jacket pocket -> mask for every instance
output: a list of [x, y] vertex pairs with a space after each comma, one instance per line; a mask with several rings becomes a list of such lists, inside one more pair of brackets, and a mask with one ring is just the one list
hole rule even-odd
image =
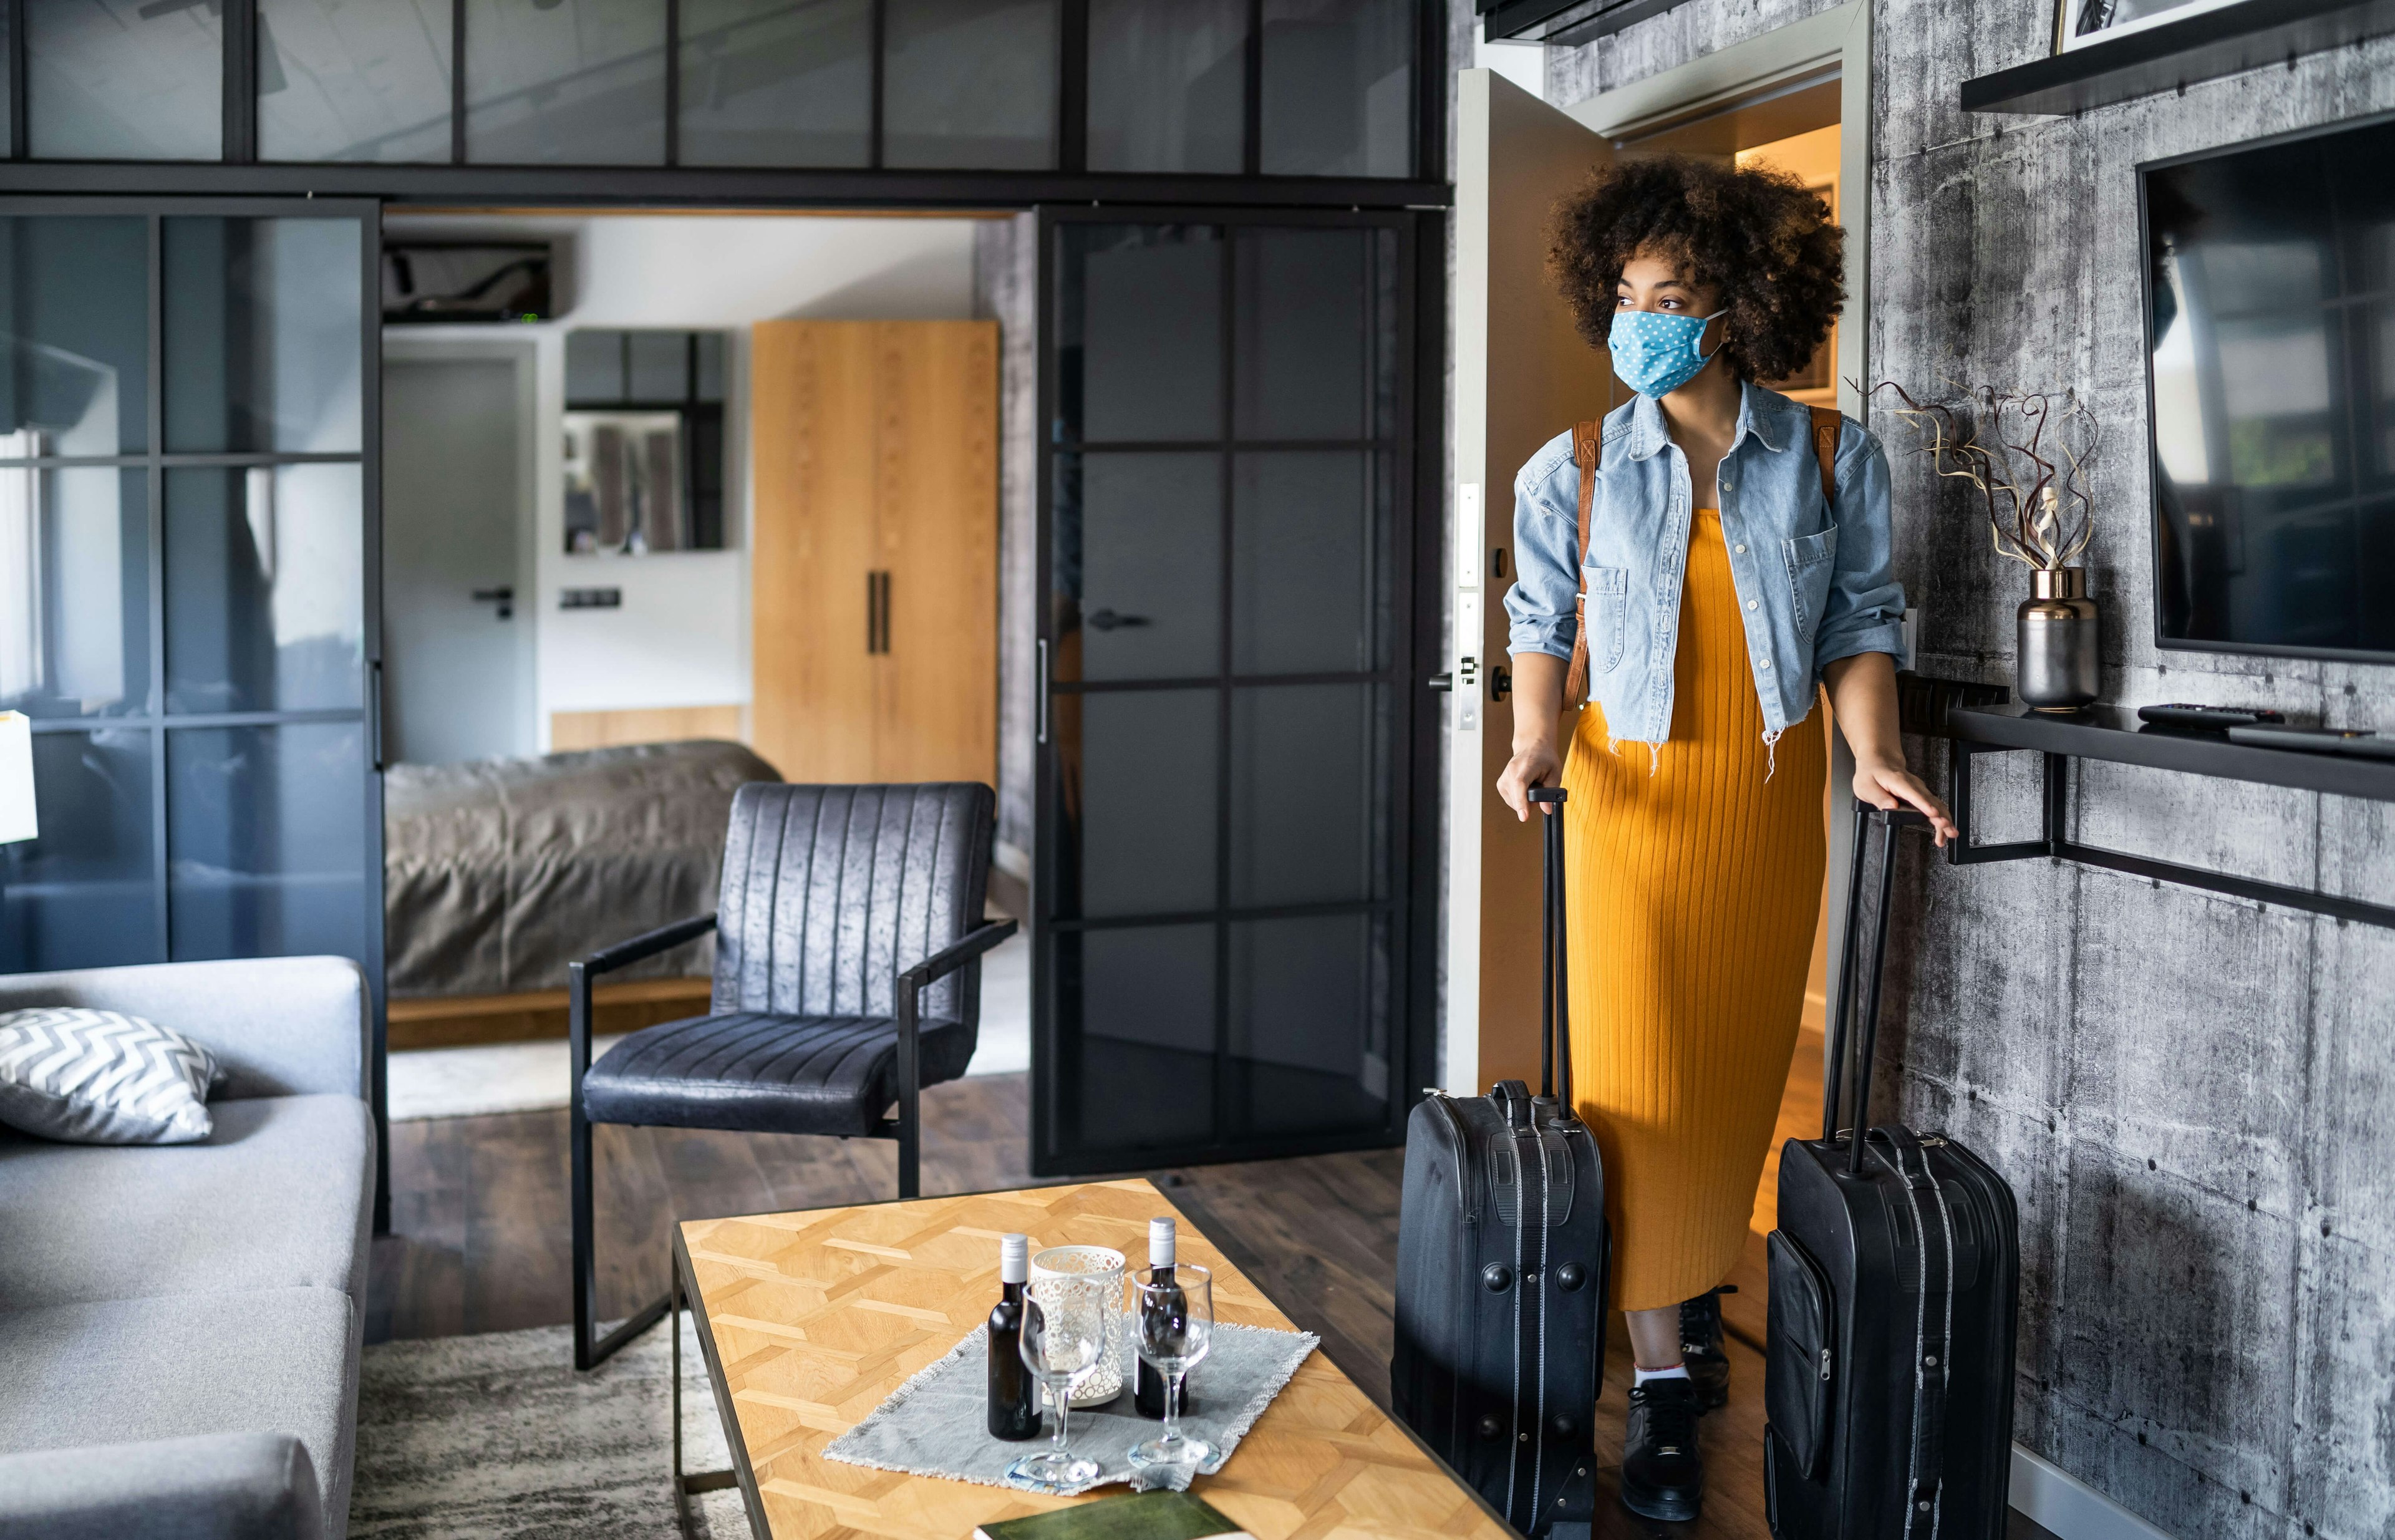
[[1628, 569], [1590, 566], [1582, 568], [1587, 591], [1584, 612], [1592, 670], [1598, 672], [1611, 672], [1620, 663], [1624, 651], [1628, 598]]
[[1776, 1229], [1767, 1237], [1768, 1315], [1765, 1396], [1767, 1426], [1781, 1441], [1797, 1473], [1809, 1480], [1816, 1475], [1827, 1445], [1834, 1360], [1830, 1294], [1824, 1274], [1804, 1248], [1784, 1231]]
[[1791, 585], [1793, 624], [1798, 638], [1810, 642], [1824, 610], [1833, 572], [1839, 531], [1833, 526], [1815, 534], [1784, 538], [1783, 553]]

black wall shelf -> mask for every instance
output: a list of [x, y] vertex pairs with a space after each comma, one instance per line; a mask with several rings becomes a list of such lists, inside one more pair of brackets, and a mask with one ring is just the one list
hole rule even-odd
[[[2018, 708], [1958, 706], [1942, 713], [1942, 724], [1929, 730], [1949, 739], [1952, 753], [1950, 798], [1961, 838], [1948, 845], [1949, 861], [1956, 866], [2049, 856], [2384, 928], [2395, 928], [2395, 908], [2259, 881], [2080, 843], [2070, 837], [2071, 760], [2097, 760], [2379, 801], [2395, 802], [2395, 762], [2237, 744], [2219, 735], [2161, 730], [2141, 724], [2124, 712], [2096, 710], [2065, 715], [2047, 715]], [[1972, 762], [1983, 753], [2024, 750], [2043, 755], [2043, 836], [2036, 840], [1975, 845]]]
[[2373, 800], [2395, 801], [2395, 762], [2234, 743], [2216, 734], [2158, 729], [2140, 723], [2130, 712], [2101, 710], [2051, 716], [2020, 709], [1986, 710], [1964, 707], [1948, 713], [1948, 731], [1954, 737], [1987, 748], [2030, 750]]
[[2298, 57], [2395, 32], [2395, 0], [2243, 0], [2237, 4], [2088, 45], [1963, 83], [1960, 104], [1965, 112], [2037, 114], [2072, 114], [2251, 69], [2290, 62]]

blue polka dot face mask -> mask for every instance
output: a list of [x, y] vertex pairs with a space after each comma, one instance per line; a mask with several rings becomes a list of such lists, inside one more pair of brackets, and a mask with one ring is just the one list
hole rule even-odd
[[1614, 314], [1608, 339], [1615, 375], [1642, 395], [1660, 399], [1685, 385], [1701, 370], [1712, 355], [1700, 351], [1702, 336], [1710, 321], [1727, 313], [1726, 309], [1704, 317], [1661, 312], [1620, 311]]

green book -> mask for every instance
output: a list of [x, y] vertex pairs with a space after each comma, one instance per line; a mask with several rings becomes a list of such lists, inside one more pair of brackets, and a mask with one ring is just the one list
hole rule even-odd
[[1201, 1500], [1184, 1492], [1162, 1490], [1079, 1505], [1039, 1515], [983, 1524], [974, 1531], [973, 1540], [1253, 1540], [1249, 1534]]

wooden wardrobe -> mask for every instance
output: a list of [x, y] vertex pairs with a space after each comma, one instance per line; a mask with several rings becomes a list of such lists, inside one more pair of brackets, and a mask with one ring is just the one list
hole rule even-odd
[[999, 330], [995, 322], [775, 322], [754, 325], [751, 349], [753, 748], [794, 782], [996, 781]]

